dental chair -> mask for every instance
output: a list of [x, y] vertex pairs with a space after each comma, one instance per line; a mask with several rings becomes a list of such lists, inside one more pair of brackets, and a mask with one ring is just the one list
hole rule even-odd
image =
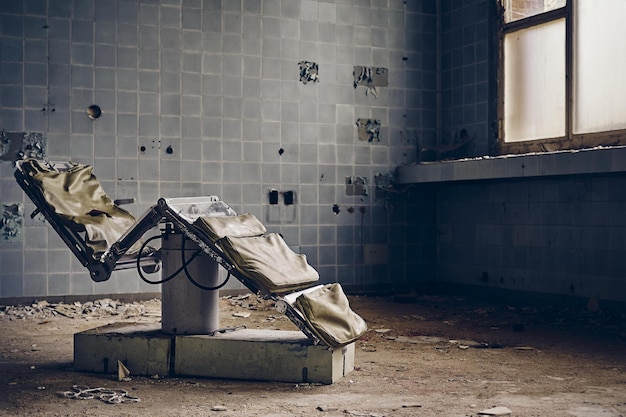
[[[350, 308], [347, 298], [339, 284], [316, 285], [319, 279], [318, 272], [308, 264], [304, 255], [293, 253], [279, 234], [269, 233], [258, 219], [250, 214], [238, 214], [215, 196], [192, 198], [161, 198], [140, 217], [136, 219], [107, 196], [93, 173], [92, 166], [70, 163], [54, 163], [33, 159], [17, 161], [15, 175], [18, 183], [34, 204], [36, 208], [31, 217], [41, 213], [83, 265], [89, 270], [92, 280], [98, 282], [108, 280], [113, 271], [136, 267], [141, 279], [156, 284], [177, 277], [171, 276], [155, 281], [146, 280], [144, 274], [158, 273], [165, 259], [160, 251], [149, 246], [150, 241], [158, 236], [165, 240], [172, 233], [182, 234], [182, 253], [185, 254], [185, 242], [189, 242], [227, 271], [227, 279], [233, 276], [253, 293], [275, 301], [276, 310], [285, 314], [307, 337], [313, 344], [337, 348], [351, 343], [363, 335], [367, 329], [366, 322]], [[164, 227], [160, 235], [145, 239], [144, 235], [159, 225]], [[182, 260], [182, 268], [190, 279], [187, 268], [197, 254]], [[222, 285], [203, 290], [217, 291]]]

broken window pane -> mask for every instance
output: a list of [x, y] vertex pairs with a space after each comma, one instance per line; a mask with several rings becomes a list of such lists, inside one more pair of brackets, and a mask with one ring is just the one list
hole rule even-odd
[[501, 0], [505, 10], [504, 15], [504, 19], [506, 23], [508, 23], [560, 8], [566, 6], [566, 0]]

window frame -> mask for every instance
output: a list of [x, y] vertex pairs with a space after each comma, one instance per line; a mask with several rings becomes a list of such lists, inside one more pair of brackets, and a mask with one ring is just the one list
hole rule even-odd
[[[498, 154], [514, 154], [534, 152], [545, 152], [565, 150], [572, 150], [602, 146], [613, 146], [626, 145], [626, 129], [574, 134], [573, 129], [574, 66], [574, 17], [576, 0], [568, 0], [564, 7], [517, 20], [509, 23], [504, 23], [504, 8], [499, 1], [499, 11], [497, 20], [498, 28], [498, 66], [498, 107], [497, 112], [498, 130], [497, 146]], [[565, 112], [565, 135], [558, 137], [512, 142], [506, 142], [504, 136], [504, 90], [505, 84], [504, 57], [504, 42], [505, 36], [520, 30], [526, 29], [563, 18], [565, 19]]]

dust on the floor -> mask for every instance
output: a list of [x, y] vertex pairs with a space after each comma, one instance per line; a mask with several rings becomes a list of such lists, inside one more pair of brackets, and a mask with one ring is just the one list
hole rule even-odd
[[[492, 303], [461, 296], [420, 294], [400, 297], [349, 296], [352, 308], [368, 321], [369, 331], [357, 343], [355, 370], [337, 383], [330, 385], [278, 383], [150, 376], [134, 376], [128, 381], [117, 381], [113, 375], [81, 373], [72, 370], [72, 335], [76, 332], [116, 322], [157, 323], [160, 319], [160, 301], [156, 299], [130, 303], [107, 299], [81, 303], [53, 303], [40, 300], [24, 306], [0, 306], [0, 415], [59, 416], [149, 415], [154, 416], [310, 416], [475, 416], [501, 412], [513, 416], [626, 416], [626, 316], [622, 310], [604, 309], [601, 303], [578, 307], [513, 305], [502, 303]], [[248, 295], [220, 298], [220, 324], [225, 327], [243, 324], [249, 328], [295, 329], [292, 323], [274, 309], [271, 301]], [[108, 403], [96, 394], [103, 391], [118, 398], [119, 403]], [[89, 399], [75, 399], [70, 393], [84, 390]]]

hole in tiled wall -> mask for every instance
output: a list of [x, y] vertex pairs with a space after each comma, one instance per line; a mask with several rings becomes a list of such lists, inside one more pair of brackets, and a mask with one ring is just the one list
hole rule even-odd
[[338, 215], [340, 212], [341, 211], [338, 204], [334, 204], [332, 208], [333, 213], [336, 215]]
[[278, 152], [278, 153], [281, 157], [284, 153], [286, 151], [282, 148], [280, 148]]
[[100, 107], [97, 105], [90, 105], [87, 110], [87, 114], [89, 118], [93, 120], [97, 119], [101, 116], [102, 112]]

